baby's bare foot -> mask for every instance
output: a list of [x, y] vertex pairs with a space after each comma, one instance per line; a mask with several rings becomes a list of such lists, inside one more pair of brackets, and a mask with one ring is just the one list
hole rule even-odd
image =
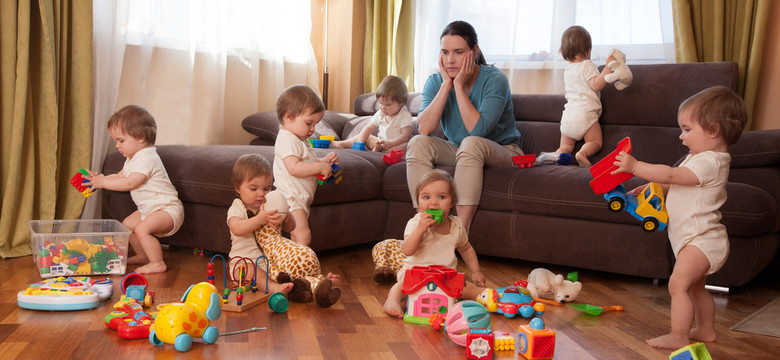
[[667, 334], [651, 339], [646, 340], [646, 343], [652, 347], [668, 349], [678, 349], [688, 345], [690, 339], [676, 337], [671, 334]]
[[709, 342], [716, 340], [716, 332], [712, 329], [701, 329], [697, 327], [692, 329], [689, 334], [689, 337], [694, 340]]
[[144, 274], [159, 273], [165, 272], [167, 269], [167, 265], [163, 262], [158, 262], [154, 263], [150, 263], [137, 268], [136, 269], [135, 271], [140, 274]]
[[340, 282], [340, 275], [335, 274], [331, 273], [328, 273], [327, 278], [331, 280], [334, 286], [338, 285]]
[[400, 303], [393, 301], [392, 300], [388, 298], [388, 299], [383, 306], [384, 311], [389, 315], [393, 317], [402, 318], [403, 318], [404, 312], [402, 308]]
[[591, 166], [591, 162], [588, 159], [587, 155], [584, 154], [580, 152], [576, 152], [578, 153], [575, 155], [577, 161], [580, 166]]
[[147, 257], [142, 255], [135, 255], [133, 256], [132, 256], [127, 259], [127, 263], [128, 265], [147, 264], [149, 261]]
[[279, 292], [285, 294], [285, 296], [287, 296], [293, 288], [294, 286], [292, 282], [288, 282], [290, 283], [284, 283], [280, 284], [276, 283], [269, 283], [269, 287], [268, 292], [270, 293], [274, 293]]

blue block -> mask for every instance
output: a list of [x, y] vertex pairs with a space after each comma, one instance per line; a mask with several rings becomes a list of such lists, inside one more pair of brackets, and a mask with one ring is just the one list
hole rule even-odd
[[140, 303], [143, 303], [146, 291], [146, 286], [144, 285], [130, 285], [126, 287], [126, 296], [135, 299]]
[[366, 151], [366, 146], [364, 142], [353, 142], [352, 147], [352, 149], [363, 151]]

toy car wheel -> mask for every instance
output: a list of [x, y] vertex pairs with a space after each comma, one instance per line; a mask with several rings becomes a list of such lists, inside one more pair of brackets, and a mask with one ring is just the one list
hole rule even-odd
[[149, 342], [156, 346], [159, 346], [163, 344], [163, 342], [158, 338], [156, 336], [154, 329], [151, 329], [150, 333], [149, 334]]
[[625, 205], [625, 204], [624, 200], [618, 197], [617, 197], [610, 199], [609, 203], [608, 203], [610, 211], [615, 212], [619, 212], [623, 210]]
[[176, 349], [181, 352], [185, 352], [189, 350], [191, 348], [192, 344], [192, 338], [189, 334], [182, 333], [177, 336], [175, 340], [175, 344], [174, 344]]
[[642, 221], [642, 227], [645, 232], [651, 232], [655, 231], [658, 227], [659, 225], [657, 220], [653, 218], [647, 218]]
[[217, 328], [213, 326], [208, 326], [204, 331], [202, 338], [206, 343], [211, 344], [215, 343], [217, 341], [219, 334], [219, 332]]

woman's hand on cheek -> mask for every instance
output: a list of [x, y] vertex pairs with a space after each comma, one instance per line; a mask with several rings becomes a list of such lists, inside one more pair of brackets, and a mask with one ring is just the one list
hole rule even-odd
[[444, 56], [440, 54], [439, 59], [438, 66], [439, 64], [439, 71], [441, 76], [444, 83], [450, 82], [453, 80], [452, 79], [448, 74], [445, 67], [444, 62]]
[[469, 51], [464, 58], [460, 69], [457, 75], [453, 81], [454, 85], [462, 87], [468, 82], [474, 70], [475, 63], [474, 58], [473, 51]]

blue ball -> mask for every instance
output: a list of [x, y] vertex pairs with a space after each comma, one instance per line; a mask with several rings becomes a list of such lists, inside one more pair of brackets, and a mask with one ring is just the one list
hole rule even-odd
[[545, 329], [545, 325], [544, 321], [540, 318], [536, 317], [538, 318], [534, 318], [530, 321], [529, 326], [533, 329], [540, 330]]

